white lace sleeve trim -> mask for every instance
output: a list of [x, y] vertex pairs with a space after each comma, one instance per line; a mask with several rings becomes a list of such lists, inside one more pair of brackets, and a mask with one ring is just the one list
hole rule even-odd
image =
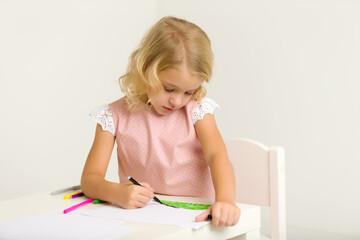
[[90, 114], [90, 115], [95, 122], [101, 125], [102, 129], [105, 131], [109, 131], [114, 137], [115, 135], [115, 130], [114, 123], [111, 110], [110, 109], [109, 105], [103, 105], [94, 109]]
[[198, 104], [194, 107], [192, 115], [193, 124], [195, 125], [195, 123], [199, 120], [203, 119], [204, 115], [208, 113], [210, 114], [214, 114], [213, 113], [216, 108], [219, 108], [219, 106], [216, 102], [211, 99], [207, 98], [205, 98], [203, 99], [197, 103]]

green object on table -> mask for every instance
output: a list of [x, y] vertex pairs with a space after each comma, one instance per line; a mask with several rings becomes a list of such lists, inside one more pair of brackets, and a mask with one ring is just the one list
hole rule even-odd
[[[201, 204], [195, 203], [179, 202], [171, 201], [161, 200], [161, 202], [171, 206], [173, 206], [185, 209], [196, 210], [204, 210], [208, 209], [211, 205], [212, 204]], [[95, 199], [94, 201], [93, 199], [93, 204], [104, 203], [106, 203], [106, 201], [102, 201], [102, 200]]]
[[196, 210], [204, 210], [208, 209], [211, 205], [212, 204], [201, 204], [195, 203], [177, 202], [171, 201], [161, 200], [161, 202], [171, 206], [173, 206], [185, 209]]

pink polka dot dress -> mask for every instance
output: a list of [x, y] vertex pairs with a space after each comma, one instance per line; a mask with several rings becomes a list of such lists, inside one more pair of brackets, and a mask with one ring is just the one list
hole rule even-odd
[[214, 110], [218, 105], [210, 99], [206, 98], [200, 101], [191, 101], [184, 107], [167, 115], [159, 115], [150, 107], [146, 107], [140, 111], [134, 112], [128, 110], [126, 101], [124, 97], [108, 105], [101, 106], [94, 110], [92, 114], [94, 120], [103, 127], [101, 129], [111, 132], [115, 137], [117, 146], [118, 170], [120, 182], [128, 182], [127, 176], [131, 176], [140, 182], [147, 182], [154, 189], [155, 193], [169, 195], [197, 197], [211, 199], [215, 198], [214, 190], [211, 178], [210, 170], [203, 155], [200, 143], [196, 135], [194, 124], [199, 120], [201, 120], [206, 113], [212, 114]]

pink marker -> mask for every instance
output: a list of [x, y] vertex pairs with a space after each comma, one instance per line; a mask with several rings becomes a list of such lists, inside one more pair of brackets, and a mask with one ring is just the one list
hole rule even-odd
[[71, 207], [67, 209], [63, 210], [64, 215], [65, 214], [70, 212], [82, 206], [87, 204], [92, 203], [93, 199], [89, 199], [85, 201]]

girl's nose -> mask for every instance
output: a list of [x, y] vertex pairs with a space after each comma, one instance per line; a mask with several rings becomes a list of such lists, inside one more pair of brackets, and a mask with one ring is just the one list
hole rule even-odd
[[182, 101], [182, 96], [181, 98], [180, 94], [178, 94], [171, 96], [171, 98], [169, 100], [171, 107], [176, 108], [180, 106]]

